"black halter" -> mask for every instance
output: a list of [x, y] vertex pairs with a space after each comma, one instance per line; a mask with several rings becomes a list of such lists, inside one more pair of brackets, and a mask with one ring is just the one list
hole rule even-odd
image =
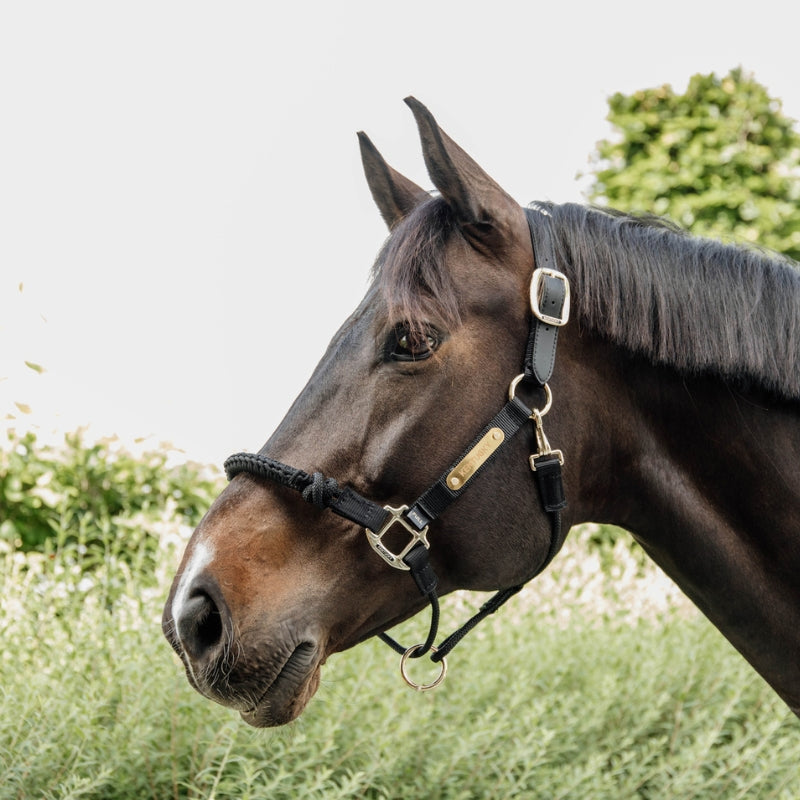
[[[531, 320], [522, 373], [511, 382], [507, 403], [476, 437], [458, 460], [410, 506], [381, 506], [318, 472], [312, 475], [260, 454], [240, 453], [230, 456], [223, 465], [228, 479], [244, 473], [272, 481], [301, 492], [303, 499], [323, 509], [327, 509], [365, 528], [369, 544], [390, 566], [410, 572], [422, 594], [431, 604], [431, 626], [425, 643], [405, 648], [385, 633], [378, 634], [380, 638], [403, 656], [401, 668], [404, 679], [416, 689], [429, 689], [441, 682], [446, 670], [445, 657], [468, 632], [521, 589], [520, 585], [498, 591], [460, 628], [435, 647], [438, 629], [439, 611], [436, 576], [430, 563], [428, 533], [430, 524], [473, 483], [474, 479], [494, 461], [499, 452], [530, 419], [534, 422], [538, 451], [530, 457], [530, 465], [535, 477], [543, 510], [551, 519], [551, 537], [547, 554], [531, 577], [538, 575], [552, 560], [563, 544], [565, 533], [562, 529], [560, 512], [565, 506], [561, 469], [563, 457], [560, 451], [551, 449], [543, 430], [542, 418], [550, 408], [551, 396], [547, 383], [553, 371], [558, 331], [567, 322], [569, 314], [569, 285], [565, 276], [557, 270], [549, 213], [535, 204], [526, 209], [536, 265], [531, 284]], [[431, 660], [442, 664], [442, 670], [436, 681], [428, 685], [415, 684], [405, 674], [405, 663], [408, 658], [417, 658], [432, 651]], [[528, 408], [516, 395], [516, 387], [524, 380], [544, 389], [547, 402], [541, 410]], [[409, 533], [409, 542], [399, 553], [391, 552], [383, 542], [383, 536], [397, 524]]]

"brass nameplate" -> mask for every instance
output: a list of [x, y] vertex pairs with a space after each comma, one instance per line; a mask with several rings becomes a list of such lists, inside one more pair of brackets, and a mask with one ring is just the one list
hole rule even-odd
[[460, 490], [502, 443], [505, 437], [504, 433], [500, 428], [492, 427], [448, 475], [445, 481], [449, 489]]

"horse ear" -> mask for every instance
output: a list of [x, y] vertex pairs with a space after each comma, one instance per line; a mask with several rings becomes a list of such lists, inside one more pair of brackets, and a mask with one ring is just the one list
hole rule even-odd
[[487, 246], [492, 250], [496, 249], [513, 228], [515, 218], [519, 217], [519, 205], [457, 144], [441, 129], [428, 109], [412, 96], [404, 99], [414, 114], [419, 129], [425, 162], [433, 183], [455, 212], [462, 230], [473, 245]]
[[358, 132], [362, 161], [367, 181], [374, 200], [383, 218], [390, 229], [419, 203], [429, 197], [427, 192], [392, 168], [384, 159], [366, 134], [362, 132]]

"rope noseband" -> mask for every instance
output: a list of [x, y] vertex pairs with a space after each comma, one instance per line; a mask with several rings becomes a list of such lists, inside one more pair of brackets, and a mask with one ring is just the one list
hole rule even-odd
[[[439, 613], [436, 576], [430, 562], [428, 532], [430, 524], [448, 508], [496, 458], [498, 454], [530, 419], [534, 422], [538, 452], [530, 456], [530, 465], [535, 477], [543, 510], [550, 517], [551, 535], [547, 554], [532, 576], [538, 575], [550, 562], [562, 546], [565, 536], [561, 523], [561, 511], [565, 506], [561, 469], [563, 462], [561, 451], [551, 449], [543, 429], [542, 419], [550, 408], [552, 396], [547, 382], [553, 371], [558, 331], [569, 319], [569, 284], [564, 274], [557, 270], [549, 213], [541, 207], [534, 205], [526, 210], [536, 265], [531, 284], [531, 322], [522, 372], [510, 384], [507, 403], [481, 431], [458, 460], [410, 506], [393, 507], [380, 505], [319, 472], [310, 474], [260, 454], [240, 453], [230, 456], [223, 465], [229, 481], [242, 472], [299, 491], [303, 499], [321, 509], [328, 509], [364, 528], [370, 547], [392, 567], [410, 572], [420, 592], [431, 605], [431, 625], [425, 642], [405, 648], [384, 632], [378, 636], [401, 655], [401, 674], [408, 684], [417, 690], [428, 690], [440, 684], [446, 673], [446, 656], [481, 620], [493, 613], [522, 588], [522, 584], [498, 591], [469, 620], [436, 647]], [[430, 652], [432, 661], [441, 663], [441, 673], [431, 684], [416, 684], [405, 673], [408, 658], [418, 658]], [[529, 409], [516, 395], [516, 388], [521, 381], [529, 381], [545, 390], [546, 402], [542, 409]], [[398, 524], [410, 535], [407, 544], [400, 552], [392, 552], [383, 541], [385, 534]]]

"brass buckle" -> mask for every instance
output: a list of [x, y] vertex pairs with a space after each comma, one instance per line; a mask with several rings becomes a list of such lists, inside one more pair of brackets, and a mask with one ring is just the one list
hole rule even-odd
[[[407, 505], [396, 508], [387, 505], [383, 508], [392, 515], [377, 533], [369, 529], [365, 529], [368, 541], [373, 550], [391, 566], [401, 570], [409, 571], [410, 567], [402, 560], [416, 544], [421, 543], [426, 549], [430, 549], [430, 545], [427, 539], [428, 525], [421, 532], [414, 528], [407, 522], [403, 515], [408, 509]], [[389, 550], [382, 542], [382, 538], [395, 523], [398, 523], [410, 533], [412, 538], [402, 551], [396, 554]]]
[[[566, 325], [569, 319], [570, 307], [570, 286], [567, 277], [562, 273], [556, 270], [544, 268], [537, 268], [533, 274], [530, 289], [530, 300], [532, 312], [537, 319], [546, 324], [558, 327]], [[563, 305], [560, 317], [554, 317], [543, 313], [540, 307], [541, 300], [544, 290], [544, 277], [549, 277], [563, 282], [565, 293]]]

